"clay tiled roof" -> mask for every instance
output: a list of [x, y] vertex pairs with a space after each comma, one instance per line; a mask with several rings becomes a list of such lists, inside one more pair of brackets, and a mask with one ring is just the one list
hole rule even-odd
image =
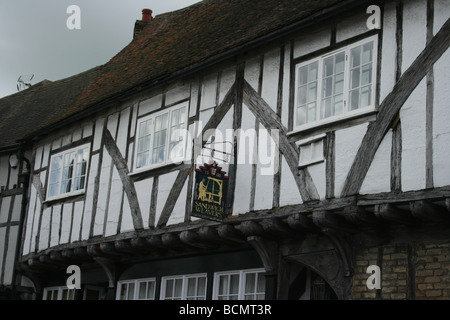
[[[131, 92], [138, 87], [156, 85], [167, 79], [198, 69], [207, 62], [231, 52], [236, 52], [251, 43], [310, 17], [320, 14], [323, 10], [347, 1], [340, 0], [205, 0], [186, 8], [157, 16], [149, 22], [131, 43], [104, 65], [66, 79], [38, 84], [22, 92], [0, 99], [0, 110], [3, 114], [0, 121], [0, 149], [16, 141], [83, 111], [91, 110], [105, 101], [112, 101], [117, 97]], [[11, 127], [16, 127], [8, 137], [4, 136], [9, 132]]]

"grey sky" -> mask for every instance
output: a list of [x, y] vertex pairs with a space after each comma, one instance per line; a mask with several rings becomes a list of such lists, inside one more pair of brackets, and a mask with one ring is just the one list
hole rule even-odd
[[[131, 41], [135, 21], [142, 18], [141, 12], [143, 8], [150, 8], [153, 12], [153, 16], [186, 7], [201, 0], [198, 0], [83, 0], [0, 0], [0, 98], [17, 92], [17, 79], [22, 75], [35, 74], [30, 84], [35, 84], [45, 79], [55, 81], [84, 71], [96, 66], [104, 64]], [[77, 5], [81, 11], [81, 30], [69, 30], [65, 24], [71, 15], [65, 12], [70, 5]]]

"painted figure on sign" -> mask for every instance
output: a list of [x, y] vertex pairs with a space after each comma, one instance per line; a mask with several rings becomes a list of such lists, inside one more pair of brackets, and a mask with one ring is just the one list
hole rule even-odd
[[201, 201], [207, 201], [207, 197], [206, 193], [207, 189], [207, 185], [205, 183], [205, 179], [202, 179], [202, 180], [199, 185], [199, 191], [198, 200]]

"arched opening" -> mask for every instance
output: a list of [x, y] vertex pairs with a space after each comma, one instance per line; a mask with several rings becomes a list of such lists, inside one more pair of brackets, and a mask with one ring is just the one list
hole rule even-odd
[[337, 300], [338, 298], [336, 294], [329, 284], [319, 275], [310, 268], [296, 263], [292, 263], [290, 269], [290, 275], [288, 297], [289, 300]]

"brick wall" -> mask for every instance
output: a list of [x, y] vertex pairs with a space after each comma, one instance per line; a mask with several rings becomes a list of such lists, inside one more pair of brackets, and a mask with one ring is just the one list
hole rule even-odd
[[[368, 248], [364, 249], [356, 255], [352, 291], [349, 299], [382, 299], [387, 300], [410, 299], [441, 299], [450, 300], [450, 243], [444, 244], [419, 244], [410, 245], [406, 244]], [[381, 289], [373, 289], [371, 290], [367, 288], [367, 279], [372, 275], [365, 272], [370, 265], [378, 265], [381, 270]]]

